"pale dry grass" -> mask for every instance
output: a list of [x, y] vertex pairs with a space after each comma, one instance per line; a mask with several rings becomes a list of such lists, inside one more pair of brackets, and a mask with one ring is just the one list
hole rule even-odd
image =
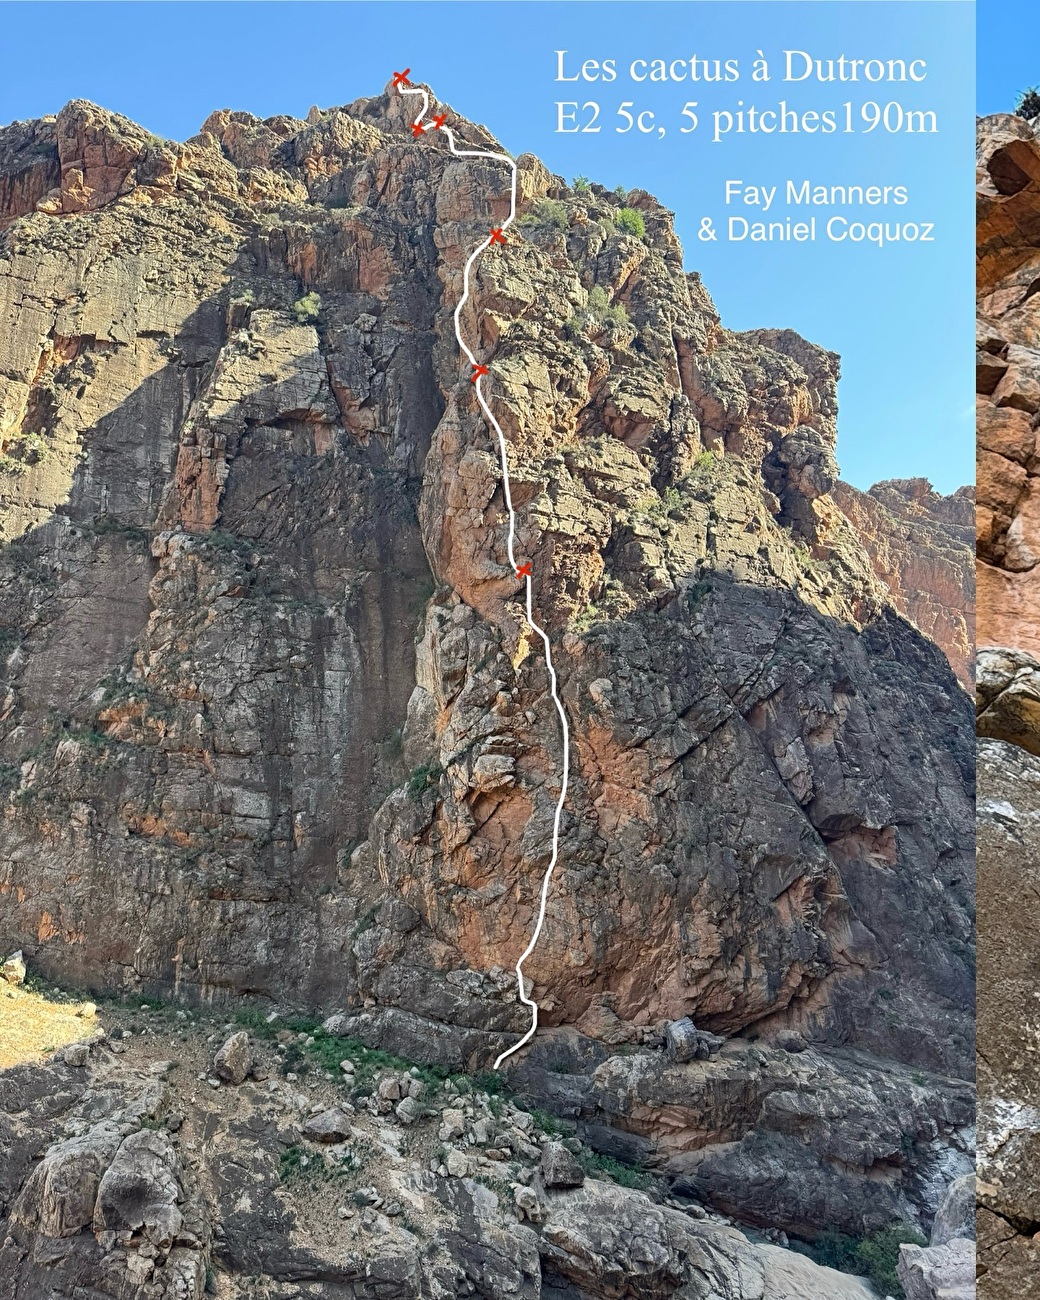
[[0, 1070], [25, 1062], [39, 1062], [63, 1045], [92, 1036], [100, 1026], [96, 1016], [76, 1015], [86, 1004], [71, 1002], [67, 1003], [51, 1001], [41, 994], [0, 982]]

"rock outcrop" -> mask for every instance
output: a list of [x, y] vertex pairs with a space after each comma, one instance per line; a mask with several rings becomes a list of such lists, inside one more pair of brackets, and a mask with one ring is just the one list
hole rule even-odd
[[977, 382], [979, 601], [978, 643], [1040, 653], [1040, 599], [1037, 594], [1040, 556], [1040, 524], [1035, 425], [1040, 406], [1040, 335], [1037, 330], [1035, 282], [1040, 271], [1040, 150], [1034, 124], [1004, 113], [979, 120], [977, 232], [978, 278]]
[[926, 479], [881, 481], [865, 493], [839, 481], [831, 488], [833, 499], [851, 523], [895, 609], [943, 650], [960, 681], [970, 690], [973, 677], [975, 641], [975, 580], [974, 567], [975, 487], [966, 487], [947, 497], [936, 493]]
[[1022, 915], [1023, 901], [1031, 895], [1037, 848], [1034, 824], [1040, 811], [1040, 588], [1036, 428], [1040, 413], [1040, 344], [1034, 295], [1040, 267], [1040, 150], [1036, 122], [998, 114], [979, 121], [978, 218], [979, 298], [978, 375], [980, 645], [978, 715], [980, 742], [979, 862], [984, 900], [980, 924], [983, 946], [979, 976], [980, 1163], [979, 1168], [979, 1296], [996, 1300], [1027, 1294], [1035, 1285], [1037, 1204], [1032, 1186], [1033, 1152], [1040, 1133], [1040, 1101], [1030, 1063], [1036, 1035], [1037, 937]]
[[907, 1300], [976, 1300], [976, 1181], [973, 1175], [966, 1175], [951, 1183], [934, 1221], [929, 1245], [925, 1247], [909, 1244], [901, 1245], [897, 1273]]
[[[57, 1064], [18, 1067], [0, 1075], [0, 1273], [6, 1294], [27, 1300], [86, 1295], [138, 1300], [200, 1300], [212, 1294], [282, 1300], [301, 1295], [345, 1295], [361, 1300], [452, 1300], [463, 1295], [498, 1300], [612, 1299], [622, 1294], [722, 1300], [873, 1300], [869, 1284], [772, 1244], [756, 1244], [731, 1224], [696, 1203], [617, 1185], [600, 1174], [584, 1178], [573, 1154], [539, 1129], [536, 1118], [510, 1101], [444, 1082], [428, 1094], [420, 1122], [406, 1133], [377, 1100], [385, 1084], [401, 1082], [390, 1070], [371, 1078], [371, 1063], [361, 1051], [356, 1065], [376, 1089], [336, 1084], [319, 1071], [299, 1076], [269, 1041], [258, 1054], [269, 1080], [225, 1088], [194, 1073], [209, 1057], [202, 1026], [140, 1014], [120, 1019], [135, 1026], [92, 1044], [85, 1070]], [[333, 1111], [340, 1117], [335, 1137], [313, 1122]]]
[[980, 933], [991, 938], [981, 946], [979, 976], [979, 1164], [978, 1181], [979, 1293], [989, 1300], [1027, 1294], [1038, 1267], [1034, 1228], [1040, 1217], [1034, 1174], [1036, 1150], [1040, 1150], [1040, 1090], [1031, 1058], [1038, 1025], [1036, 1007], [1036, 930], [1021, 900], [1040, 887], [1036, 866], [1040, 859], [1040, 757], [1004, 740], [982, 739], [979, 746], [979, 863], [981, 890]]
[[[509, 207], [506, 168], [452, 157], [435, 134], [413, 141], [404, 104], [389, 93], [299, 120], [219, 111], [184, 145], [160, 140], [86, 102], [0, 135], [0, 618], [4, 648], [0, 702], [0, 937], [53, 979], [199, 1003], [294, 1004], [337, 1014], [360, 1041], [447, 1068], [479, 1070], [528, 1025], [510, 971], [532, 928], [560, 775], [560, 740], [543, 667], [523, 633], [497, 465], [451, 325], [466, 256]], [[483, 360], [508, 443], [521, 538], [572, 726], [572, 780], [545, 934], [529, 966], [546, 1031], [513, 1070], [525, 1096], [573, 1117], [597, 1150], [634, 1152], [731, 1216], [811, 1235], [860, 1214], [858, 1231], [902, 1217], [928, 1227], [946, 1182], [967, 1166], [972, 1042], [973, 749], [965, 661], [970, 589], [959, 562], [966, 495], [941, 500], [919, 484], [843, 489], [835, 467], [837, 356], [784, 330], [727, 331], [697, 274], [686, 274], [670, 215], [643, 191], [574, 190], [522, 154], [519, 225], [480, 262], [462, 326]], [[665, 1026], [689, 1018], [710, 1056], [663, 1067]], [[588, 1269], [582, 1244], [560, 1244], [552, 1267], [575, 1288]], [[494, 144], [488, 133], [441, 106], [463, 142]], [[509, 1245], [517, 1295], [534, 1247]], [[775, 1155], [798, 1156], [797, 1177], [780, 1193]], [[618, 225], [622, 206], [643, 216], [643, 239]]]

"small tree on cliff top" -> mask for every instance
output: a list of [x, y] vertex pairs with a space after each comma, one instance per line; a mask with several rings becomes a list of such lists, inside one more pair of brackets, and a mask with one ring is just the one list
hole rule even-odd
[[1021, 93], [1016, 104], [1015, 112], [1018, 116], [1029, 119], [1040, 116], [1040, 90], [1035, 86], [1031, 86]]

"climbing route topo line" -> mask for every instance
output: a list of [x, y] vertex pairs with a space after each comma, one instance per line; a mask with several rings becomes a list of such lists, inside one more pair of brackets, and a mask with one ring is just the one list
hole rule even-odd
[[554, 815], [551, 856], [542, 881], [537, 919], [530, 941], [515, 964], [519, 997], [522, 1003], [531, 1009], [531, 1026], [520, 1040], [497, 1057], [493, 1067], [496, 1071], [505, 1059], [529, 1042], [538, 1028], [538, 1002], [526, 994], [523, 966], [536, 948], [544, 924], [548, 894], [559, 855], [560, 827], [569, 784], [569, 726], [566, 713], [558, 694], [549, 636], [534, 619], [531, 567], [529, 563], [518, 567], [515, 555], [516, 519], [512, 499], [506, 439], [483, 391], [483, 381], [489, 369], [480, 363], [464, 339], [461, 326], [461, 315], [470, 296], [470, 275], [476, 260], [495, 243], [505, 245], [505, 232], [515, 220], [517, 193], [517, 164], [507, 155], [485, 150], [458, 149], [453, 132], [441, 114], [426, 122], [430, 104], [429, 91], [407, 83], [408, 68], [404, 73], [394, 73], [394, 85], [401, 94], [421, 97], [422, 108], [411, 124], [414, 138], [419, 139], [428, 129], [439, 130], [446, 136], [452, 154], [461, 158], [487, 158], [507, 164], [511, 170], [510, 210], [507, 218], [472, 251], [464, 267], [463, 291], [454, 311], [454, 328], [458, 344], [474, 371], [472, 378], [478, 402], [497, 439], [505, 502], [508, 514], [507, 554], [515, 575], [525, 581], [525, 612], [528, 626], [542, 641], [551, 694], [560, 722], [562, 737], [562, 759], [561, 788]]

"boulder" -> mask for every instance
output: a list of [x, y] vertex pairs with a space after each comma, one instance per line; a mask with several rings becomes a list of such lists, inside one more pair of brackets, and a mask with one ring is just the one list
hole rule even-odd
[[88, 1061], [90, 1052], [89, 1044], [80, 1042], [69, 1044], [62, 1050], [61, 1057], [65, 1064], [74, 1067], [85, 1067]]
[[167, 1135], [159, 1131], [144, 1129], [125, 1138], [100, 1182], [93, 1217], [93, 1232], [104, 1245], [142, 1235], [152, 1246], [168, 1251], [182, 1225], [182, 1215], [178, 1207], [181, 1191], [176, 1171], [177, 1159]]
[[576, 1294], [595, 1296], [688, 1297], [692, 1300], [855, 1300], [879, 1300], [867, 1281], [820, 1267], [804, 1257], [777, 1247], [753, 1245], [740, 1231], [715, 1222], [694, 1220], [679, 1210], [655, 1204], [645, 1195], [591, 1178], [581, 1188], [557, 1193], [543, 1207], [540, 1249], [544, 1272], [565, 1278]]
[[0, 968], [0, 975], [7, 983], [18, 986], [24, 983], [26, 976], [26, 966], [22, 951], [18, 950], [12, 954], [5, 960]]
[[545, 1188], [554, 1189], [579, 1187], [584, 1183], [585, 1174], [575, 1157], [561, 1142], [550, 1142], [543, 1148], [540, 1161], [540, 1171]]
[[516, 1184], [513, 1188], [513, 1198], [518, 1217], [521, 1221], [526, 1220], [533, 1223], [539, 1223], [542, 1217], [541, 1204], [535, 1191], [530, 1187], [523, 1184]]
[[445, 1165], [450, 1176], [457, 1177], [465, 1177], [469, 1175], [471, 1168], [471, 1161], [465, 1153], [455, 1148], [448, 1150], [445, 1160]]
[[930, 1241], [932, 1247], [943, 1246], [955, 1239], [976, 1239], [976, 1180], [972, 1173], [956, 1179], [948, 1188], [933, 1222]]
[[233, 1034], [228, 1038], [214, 1056], [213, 1069], [218, 1078], [224, 1082], [235, 1085], [241, 1084], [247, 1076], [252, 1065], [252, 1056], [249, 1037], [246, 1032], [241, 1031]]
[[403, 1098], [396, 1106], [394, 1112], [402, 1124], [409, 1125], [413, 1123], [423, 1115], [423, 1107], [420, 1101], [414, 1096], [410, 1095]]
[[91, 1224], [101, 1178], [111, 1164], [121, 1138], [113, 1127], [103, 1123], [81, 1136], [68, 1139], [51, 1147], [33, 1171], [11, 1210], [11, 1220], [47, 1238], [72, 1237]]
[[303, 1133], [312, 1140], [325, 1143], [341, 1142], [350, 1136], [351, 1118], [339, 1107], [333, 1107], [309, 1117], [303, 1125]]
[[392, 1101], [396, 1101], [400, 1099], [401, 1095], [401, 1090], [400, 1083], [397, 1077], [393, 1076], [387, 1076], [380, 1080], [377, 1090], [377, 1095], [381, 1100]]
[[438, 1135], [442, 1142], [451, 1140], [462, 1136], [465, 1131], [465, 1115], [461, 1110], [448, 1107], [441, 1113], [441, 1123]]
[[904, 1289], [906, 1300], [975, 1300], [976, 1259], [974, 1242], [965, 1238], [956, 1238], [941, 1246], [922, 1247], [904, 1244], [900, 1248], [897, 1275]]
[[677, 1063], [683, 1063], [697, 1059], [707, 1059], [719, 1051], [725, 1042], [724, 1038], [704, 1031], [698, 1030], [691, 1019], [687, 1017], [670, 1023], [665, 1030], [666, 1049], [670, 1059]]

